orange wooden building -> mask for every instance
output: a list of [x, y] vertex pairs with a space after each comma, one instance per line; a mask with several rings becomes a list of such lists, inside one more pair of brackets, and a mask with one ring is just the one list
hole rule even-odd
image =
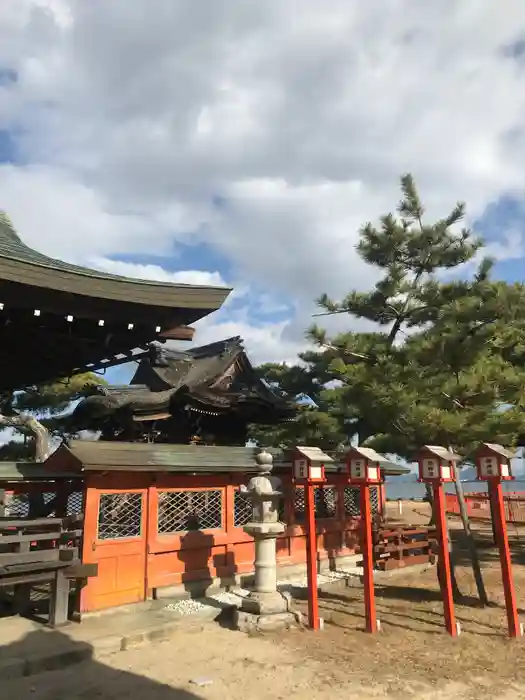
[[[221, 585], [232, 584], [236, 578], [252, 572], [254, 556], [253, 541], [241, 528], [251, 519], [251, 503], [239, 489], [256, 471], [255, 448], [127, 443], [77, 440], [60, 447], [44, 465], [27, 465], [22, 479], [15, 481], [0, 474], [0, 489], [4, 489], [5, 515], [27, 515], [27, 493], [42, 494], [41, 502], [48, 504], [48, 516], [84, 512], [83, 563], [98, 563], [98, 576], [90, 580], [82, 591], [79, 608], [84, 613], [142, 601], [168, 594], [179, 594], [186, 590], [194, 594], [214, 583]], [[316, 490], [320, 559], [336, 559], [354, 554], [356, 550], [359, 503], [357, 490], [349, 487], [337, 466], [327, 474], [327, 483]], [[289, 525], [278, 543], [279, 566], [300, 565], [305, 563], [304, 488], [292, 484], [291, 467], [282, 454], [274, 458], [274, 474], [282, 478], [284, 495], [280, 518]], [[374, 491], [373, 507], [376, 514], [382, 510], [382, 496]], [[40, 477], [31, 479], [28, 472], [39, 473]]]
[[[49, 515], [57, 517], [84, 513], [84, 529], [82, 547], [83, 563], [98, 563], [98, 576], [89, 580], [80, 595], [80, 612], [86, 613], [171, 595], [199, 595], [212, 584], [220, 586], [232, 584], [253, 571], [254, 554], [253, 541], [241, 528], [251, 520], [251, 504], [240, 488], [257, 470], [255, 448], [130, 443], [75, 440], [59, 448], [44, 464], [0, 464], [0, 506], [7, 516]], [[340, 562], [356, 553], [359, 518], [359, 492], [347, 484], [341, 465], [336, 464], [327, 474], [327, 483], [316, 488], [315, 504], [318, 528], [319, 560]], [[288, 527], [276, 543], [279, 567], [305, 565], [306, 540], [304, 527], [305, 507], [303, 487], [293, 483], [291, 465], [284, 454], [275, 454], [273, 473], [283, 480], [283, 493], [280, 517]], [[378, 488], [372, 495], [373, 512], [382, 514], [385, 497]], [[385, 473], [400, 473], [391, 465], [387, 465]]]

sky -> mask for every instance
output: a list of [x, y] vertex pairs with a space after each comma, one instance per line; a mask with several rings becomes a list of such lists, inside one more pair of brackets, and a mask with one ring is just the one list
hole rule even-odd
[[[378, 274], [359, 259], [355, 249], [360, 225], [396, 208], [401, 173], [413, 172], [431, 218], [447, 214], [458, 199], [467, 202], [468, 223], [487, 238], [489, 252], [497, 258], [496, 274], [507, 280], [521, 280], [525, 248], [522, 234], [525, 215], [525, 9], [524, 0], [441, 0], [431, 3], [416, 0], [265, 0], [154, 0], [1, 0], [0, 5], [0, 209], [6, 210], [24, 241], [44, 253], [76, 263], [135, 277], [230, 286], [235, 290], [222, 310], [195, 325], [197, 345], [240, 334], [253, 361], [293, 361], [305, 346], [304, 331], [311, 324], [315, 298], [325, 291], [336, 300], [352, 289], [369, 289]], [[134, 368], [122, 367], [107, 373], [112, 382], [128, 382]], [[339, 317], [328, 326], [359, 329], [359, 322]]]

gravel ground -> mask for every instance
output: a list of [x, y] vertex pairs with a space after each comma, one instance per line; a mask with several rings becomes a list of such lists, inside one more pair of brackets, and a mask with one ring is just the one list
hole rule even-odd
[[[334, 636], [332, 627], [321, 633], [298, 632], [282, 639], [242, 636], [238, 633], [212, 625], [207, 625], [200, 630], [186, 631], [159, 645], [126, 651], [108, 658], [103, 662], [87, 662], [71, 668], [2, 684], [3, 697], [19, 700], [127, 700], [131, 697], [143, 700], [228, 700], [233, 697], [248, 700], [335, 700], [353, 698], [368, 700], [386, 698], [424, 700], [474, 700], [482, 695], [507, 700], [525, 699], [525, 687], [518, 680], [497, 685], [491, 674], [482, 674], [469, 679], [454, 671], [454, 664], [462, 652], [451, 648], [444, 668], [441, 645], [437, 670], [444, 670], [438, 679], [425, 677], [416, 666], [406, 677], [406, 662], [382, 668], [375, 678], [366, 673], [367, 658], [379, 664], [385, 639], [365, 639], [362, 633]], [[405, 639], [387, 640], [388, 646], [397, 643], [398, 655]], [[421, 655], [428, 660], [432, 650], [421, 648]]]
[[[455, 608], [464, 632], [454, 641], [444, 632], [442, 607], [434, 569], [416, 573], [408, 571], [377, 581], [376, 600], [382, 631], [377, 636], [363, 633], [363, 600], [361, 588], [347, 586], [343, 573], [332, 573], [321, 578], [321, 614], [326, 622], [324, 632], [299, 631], [273, 636], [248, 637], [213, 623], [191, 623], [191, 612], [198, 612], [199, 603], [187, 602], [182, 605], [188, 617], [168, 642], [130, 650], [96, 661], [86, 662], [69, 669], [13, 681], [2, 681], [2, 698], [44, 700], [123, 700], [133, 696], [142, 700], [228, 700], [235, 697], [244, 700], [339, 700], [344, 698], [410, 700], [485, 700], [525, 700], [525, 640], [507, 640], [499, 567], [493, 548], [482, 549], [484, 577], [493, 606], [483, 609], [476, 605], [474, 580], [466, 562], [461, 559], [457, 569], [458, 584], [465, 600]], [[523, 605], [525, 578], [525, 536], [514, 539], [515, 578], [519, 604]], [[424, 503], [406, 507], [408, 522], [429, 519]], [[234, 602], [231, 593], [215, 596], [223, 602]], [[293, 586], [298, 589], [305, 581], [295, 579]], [[297, 599], [296, 605], [304, 610], [306, 602]]]
[[[363, 633], [363, 597], [360, 588], [346, 586], [344, 580], [325, 586], [321, 594], [321, 613], [326, 621], [324, 632], [298, 631], [280, 635], [248, 637], [213, 623], [184, 621], [169, 642], [130, 650], [96, 661], [86, 662], [69, 669], [2, 683], [2, 697], [18, 700], [78, 700], [82, 698], [98, 700], [123, 700], [131, 696], [146, 700], [227, 700], [238, 697], [244, 700], [282, 699], [323, 700], [389, 698], [396, 700], [476, 700], [481, 697], [503, 700], [525, 700], [525, 640], [510, 641], [506, 638], [499, 569], [491, 563], [484, 566], [485, 580], [494, 606], [483, 610], [475, 605], [472, 576], [467, 567], [458, 566], [458, 581], [466, 602], [455, 609], [464, 631], [458, 639], [452, 641], [444, 631], [442, 610], [434, 569], [416, 574], [406, 573], [381, 582], [376, 587], [378, 612], [382, 622], [382, 633], [373, 636]], [[525, 570], [516, 566], [516, 581], [519, 597], [525, 589]], [[297, 601], [297, 606], [305, 608], [305, 601]]]

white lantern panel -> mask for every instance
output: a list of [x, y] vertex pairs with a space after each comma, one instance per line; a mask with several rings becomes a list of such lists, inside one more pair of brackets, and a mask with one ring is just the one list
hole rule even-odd
[[370, 480], [375, 481], [379, 479], [379, 471], [377, 467], [369, 467], [368, 472], [368, 477]]
[[510, 476], [510, 472], [509, 465], [506, 463], [500, 465], [500, 475], [503, 477], [508, 477]]
[[322, 478], [322, 467], [320, 466], [311, 466], [310, 469], [310, 478], [314, 480], [321, 480]]
[[308, 465], [307, 460], [295, 460], [294, 465], [294, 474], [295, 478], [302, 479], [307, 479], [308, 475]]
[[358, 479], [364, 479], [365, 475], [365, 460], [351, 460], [350, 467], [350, 472], [352, 477]]
[[424, 458], [422, 464], [422, 477], [430, 479], [439, 477], [439, 463], [437, 459], [431, 458]]
[[481, 472], [483, 476], [498, 476], [498, 461], [496, 457], [492, 456], [482, 458], [481, 463]]
[[447, 465], [441, 467], [441, 477], [444, 479], [451, 479], [452, 474], [451, 473], [451, 467]]

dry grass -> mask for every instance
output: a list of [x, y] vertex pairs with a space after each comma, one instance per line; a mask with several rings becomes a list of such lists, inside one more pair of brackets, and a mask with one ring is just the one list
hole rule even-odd
[[[213, 623], [204, 624], [201, 630], [177, 629], [170, 640], [157, 645], [133, 649], [99, 660], [89, 661], [67, 669], [11, 681], [3, 679], [3, 697], [19, 700], [124, 700], [132, 696], [144, 700], [227, 700], [234, 697], [246, 700], [334, 700], [354, 698], [361, 700], [477, 700], [481, 697], [502, 700], [525, 700], [525, 640], [509, 641], [506, 636], [506, 622], [497, 554], [490, 544], [490, 528], [476, 524], [476, 535], [485, 545], [481, 550], [486, 586], [494, 605], [484, 609], [477, 605], [473, 577], [460, 546], [457, 579], [465, 600], [455, 608], [464, 633], [452, 640], [444, 629], [442, 607], [434, 568], [421, 573], [408, 570], [382, 578], [376, 587], [377, 607], [383, 630], [375, 636], [363, 632], [364, 612], [362, 588], [338, 584], [321, 591], [321, 613], [327, 622], [323, 632], [298, 631], [287, 634], [248, 637]], [[519, 603], [525, 592], [525, 569], [524, 560], [525, 538], [513, 536], [514, 570]], [[413, 524], [428, 522], [428, 508], [423, 504], [406, 504], [406, 517]], [[458, 521], [451, 522], [452, 538], [462, 544]], [[203, 678], [211, 683], [201, 686], [191, 681]], [[296, 602], [305, 610], [305, 601]]]
[[[459, 545], [459, 563], [455, 572], [463, 599], [456, 607], [456, 616], [463, 631], [458, 639], [449, 638], [444, 628], [443, 611], [435, 567], [415, 574], [408, 569], [382, 578], [376, 586], [376, 603], [378, 616], [381, 621], [381, 632], [377, 635], [364, 634], [364, 607], [362, 589], [338, 583], [322, 591], [320, 599], [321, 614], [327, 624], [322, 634], [294, 634], [286, 641], [332, 669], [333, 680], [341, 683], [350, 668], [354, 679], [369, 686], [387, 687], [391, 697], [410, 697], [429, 685], [438, 689], [452, 683], [469, 684], [469, 694], [464, 697], [477, 697], [481, 694], [498, 697], [506, 690], [514, 692], [515, 684], [525, 679], [525, 640], [508, 640], [500, 569], [496, 549], [490, 543], [491, 529], [485, 524], [474, 524], [476, 538], [483, 545], [480, 550], [484, 579], [491, 605], [485, 608], [480, 607], [472, 574], [465, 551], [461, 546], [462, 535], [459, 520], [451, 522], [451, 536]], [[412, 525], [428, 521], [429, 513], [427, 504], [408, 504], [404, 512]], [[514, 561], [524, 561], [525, 533], [511, 532]], [[515, 563], [514, 576], [519, 607], [525, 592], [525, 566]], [[305, 602], [298, 603], [306, 611]]]

